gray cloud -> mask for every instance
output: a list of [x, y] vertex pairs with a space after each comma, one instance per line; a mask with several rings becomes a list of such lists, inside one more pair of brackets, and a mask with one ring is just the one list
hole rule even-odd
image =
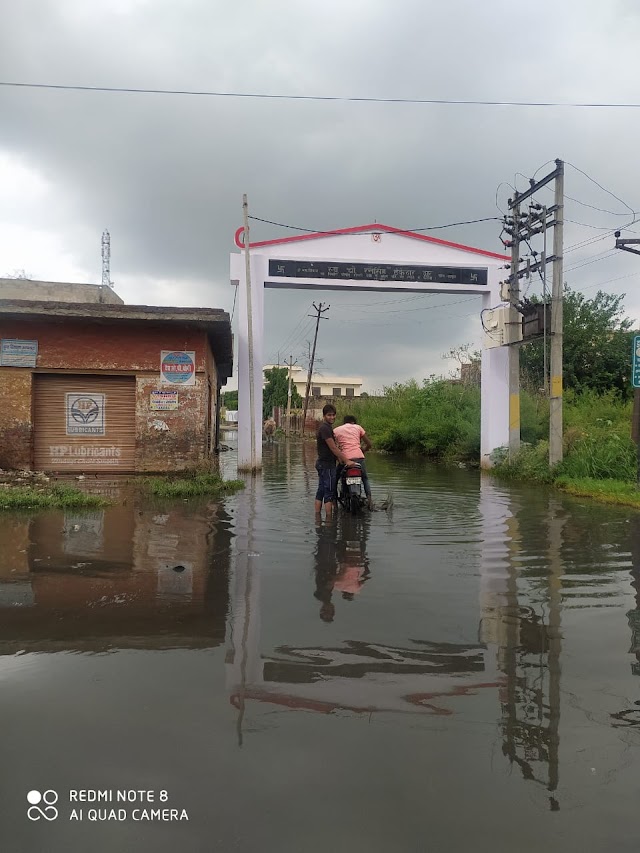
[[[228, 282], [228, 258], [241, 217], [241, 196], [247, 191], [254, 215], [304, 227], [325, 229], [377, 221], [408, 228], [494, 215], [497, 184], [517, 181], [557, 155], [577, 164], [631, 203], [640, 204], [640, 181], [635, 174], [640, 111], [310, 102], [1, 89], [0, 147], [46, 178], [53, 186], [54, 205], [19, 213], [21, 223], [51, 231], [84, 269], [98, 270], [99, 236], [106, 225], [112, 233], [112, 273], [127, 300], [231, 307], [234, 293]], [[572, 0], [560, 4], [544, 0], [529, 10], [504, 0], [437, 3], [420, 0], [301, 3], [161, 2], [25, 0], [4, 7], [7, 38], [0, 58], [1, 78], [38, 82], [276, 93], [523, 100], [634, 101], [640, 61], [636, 47], [640, 23], [633, 4]], [[374, 306], [357, 311], [339, 307], [358, 304], [353, 295], [329, 294], [333, 315], [321, 339], [327, 363], [363, 375], [374, 386], [420, 373], [448, 371], [439, 353], [479, 336], [475, 303], [393, 314], [382, 327]], [[287, 339], [310, 300], [307, 294], [266, 294], [267, 356]], [[634, 271], [635, 258], [614, 256], [567, 273], [567, 279], [584, 288]], [[499, 251], [497, 222], [454, 228], [437, 235]], [[568, 169], [567, 194], [608, 210], [624, 209], [581, 175]], [[567, 201], [568, 218], [607, 229], [625, 220]], [[610, 238], [567, 254], [567, 269], [612, 246]], [[568, 223], [567, 245], [606, 232]], [[290, 232], [255, 223], [253, 239], [270, 239]], [[640, 299], [628, 298], [629, 313], [640, 317]], [[447, 297], [424, 298], [424, 305], [447, 303]], [[504, 205], [509, 187], [502, 187], [497, 199]], [[12, 221], [12, 211], [2, 212], [2, 221]]]

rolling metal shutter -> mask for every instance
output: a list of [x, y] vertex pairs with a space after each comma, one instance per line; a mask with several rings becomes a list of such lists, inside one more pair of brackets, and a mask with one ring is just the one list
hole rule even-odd
[[114, 472], [121, 473], [134, 471], [135, 431], [135, 377], [52, 374], [34, 374], [34, 466], [36, 470], [63, 472]]

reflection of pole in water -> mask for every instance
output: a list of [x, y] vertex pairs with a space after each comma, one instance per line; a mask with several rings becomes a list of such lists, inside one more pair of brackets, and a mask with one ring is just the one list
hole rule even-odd
[[631, 643], [630, 652], [635, 654], [636, 660], [631, 666], [632, 673], [640, 676], [640, 517], [634, 514], [629, 520], [630, 530], [630, 554], [632, 567], [631, 571], [632, 579], [631, 584], [635, 591], [635, 608], [627, 613], [627, 618], [631, 633]]
[[[501, 697], [504, 756], [519, 767], [524, 778], [542, 784], [551, 793], [557, 790], [559, 779], [560, 666], [561, 640], [560, 615], [561, 610], [562, 540], [563, 519], [558, 514], [559, 504], [552, 500], [549, 507], [548, 542], [549, 569], [547, 579], [549, 618], [545, 624], [544, 612], [538, 614], [527, 598], [527, 579], [519, 573], [522, 552], [519, 507], [515, 507], [513, 497], [483, 482], [481, 496], [484, 536], [481, 584], [482, 619], [481, 640], [497, 645], [498, 668], [506, 675], [506, 685]], [[535, 770], [536, 762], [547, 763], [546, 778], [537, 778]], [[556, 810], [560, 807], [554, 796], [549, 796], [550, 809]], [[545, 702], [545, 687], [548, 681], [547, 696]]]
[[259, 555], [254, 550], [254, 527], [258, 494], [263, 484], [260, 476], [245, 476], [246, 490], [240, 495], [236, 517], [235, 557], [234, 562], [234, 588], [231, 621], [231, 648], [227, 655], [227, 681], [231, 694], [231, 701], [239, 711], [237, 721], [238, 744], [242, 746], [243, 736], [242, 731], [245, 709], [245, 700], [247, 684], [261, 683], [263, 679], [260, 646], [260, 613], [259, 608], [260, 588]]
[[[561, 587], [561, 580], [563, 572], [562, 551], [562, 533], [565, 522], [563, 515], [558, 512], [562, 508], [556, 500], [551, 499], [549, 505], [549, 619], [548, 635], [549, 639], [548, 659], [549, 681], [549, 779], [548, 791], [552, 792], [558, 789], [559, 777], [559, 740], [560, 707], [561, 605], [562, 596]], [[559, 805], [553, 796], [549, 798], [552, 810], [558, 809]]]
[[[629, 519], [629, 548], [631, 564], [631, 584], [635, 594], [635, 607], [627, 612], [627, 620], [631, 635], [631, 644], [628, 652], [636, 657], [631, 663], [631, 673], [636, 676], [640, 675], [640, 517], [634, 513]], [[619, 711], [611, 714], [612, 718], [617, 721], [614, 725], [637, 728], [640, 724], [638, 703], [636, 700], [631, 707], [626, 707]]]

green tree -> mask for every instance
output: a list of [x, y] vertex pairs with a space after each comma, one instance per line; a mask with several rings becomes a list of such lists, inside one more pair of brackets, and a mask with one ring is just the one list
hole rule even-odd
[[[286, 407], [287, 403], [288, 385], [288, 369], [285, 367], [281, 368], [276, 367], [264, 370], [266, 384], [263, 393], [263, 418], [270, 418], [273, 407], [278, 406]], [[298, 408], [302, 406], [302, 398], [292, 382], [292, 400], [291, 404], [293, 408]]]
[[238, 390], [234, 391], [230, 391], [222, 392], [222, 397], [221, 404], [227, 409], [235, 412], [238, 408]]
[[[632, 321], [624, 316], [623, 302], [625, 295], [608, 294], [600, 290], [591, 300], [565, 285], [563, 312], [563, 351], [564, 387], [579, 392], [590, 390], [600, 393], [613, 390], [628, 398], [631, 394], [630, 373]], [[522, 347], [520, 351], [520, 363], [524, 384], [536, 390], [543, 387], [543, 340], [539, 339]]]

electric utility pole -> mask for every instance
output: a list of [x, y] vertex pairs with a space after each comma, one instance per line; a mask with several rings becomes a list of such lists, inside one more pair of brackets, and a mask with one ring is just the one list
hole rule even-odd
[[250, 427], [251, 471], [257, 471], [255, 409], [254, 364], [253, 339], [253, 325], [251, 283], [250, 240], [249, 236], [248, 203], [247, 195], [243, 194], [243, 218], [244, 230], [243, 234], [245, 254], [245, 276], [248, 328], [249, 395]]
[[316, 345], [320, 320], [322, 314], [329, 310], [330, 305], [324, 306], [321, 301], [317, 306], [314, 301], [313, 306], [317, 313], [316, 324], [313, 345], [309, 364], [304, 403], [302, 432], [304, 436], [306, 425], [306, 419], [309, 401], [309, 396], [313, 369], [315, 357]]
[[289, 437], [290, 433], [291, 402], [292, 392], [292, 369], [294, 362], [293, 357], [291, 354], [288, 363], [287, 361], [288, 369], [288, 379], [287, 402], [286, 412], [285, 431], [286, 436]]
[[[516, 349], [515, 342], [527, 343], [527, 337], [540, 337], [540, 328], [536, 328], [529, 334], [525, 331], [519, 337], [511, 315], [511, 306], [526, 317], [531, 316], [531, 309], [536, 305], [520, 298], [519, 279], [538, 271], [543, 282], [543, 296], [546, 291], [546, 276], [541, 271], [546, 269], [546, 264], [552, 262], [553, 268], [551, 303], [550, 387], [549, 466], [552, 467], [562, 460], [563, 452], [562, 407], [563, 402], [563, 251], [564, 161], [557, 159], [555, 169], [539, 181], [530, 178], [530, 188], [524, 192], [516, 192], [514, 198], [509, 200], [509, 207], [513, 214], [512, 219], [505, 219], [505, 230], [513, 240], [504, 244], [512, 248], [511, 274], [508, 279], [510, 308], [508, 341], [511, 346], [509, 364], [510, 417], [510, 456], [514, 447], [519, 446], [519, 395], [519, 386], [516, 382], [514, 362], [516, 358], [511, 358], [511, 350]], [[554, 205], [546, 208], [537, 203], [530, 203], [528, 215], [521, 212], [522, 203], [554, 180]], [[526, 242], [535, 262], [527, 261], [526, 268], [519, 270], [519, 252], [522, 242]], [[532, 249], [529, 239], [541, 233], [545, 241], [541, 259], [537, 260], [538, 253]], [[546, 255], [546, 233], [548, 227], [553, 227], [553, 255]], [[543, 329], [544, 345], [546, 353], [546, 305], [542, 305], [542, 319], [538, 322]], [[514, 435], [517, 423], [518, 437]]]
[[509, 411], [509, 459], [512, 460], [520, 450], [520, 367], [519, 349], [516, 345], [520, 338], [518, 334], [518, 327], [522, 324], [521, 316], [517, 309], [520, 298], [519, 278], [520, 252], [520, 202], [515, 200], [512, 207], [510, 199], [509, 204], [512, 210], [514, 224], [511, 253], [511, 264], [509, 286], [508, 337], [509, 348], [508, 353]]
[[563, 252], [564, 162], [556, 159], [555, 191], [554, 206], [556, 208], [553, 241], [553, 252], [554, 256], [553, 267], [551, 311], [550, 380], [550, 421], [549, 444], [549, 462], [550, 468], [562, 461], [563, 455], [563, 286]]

